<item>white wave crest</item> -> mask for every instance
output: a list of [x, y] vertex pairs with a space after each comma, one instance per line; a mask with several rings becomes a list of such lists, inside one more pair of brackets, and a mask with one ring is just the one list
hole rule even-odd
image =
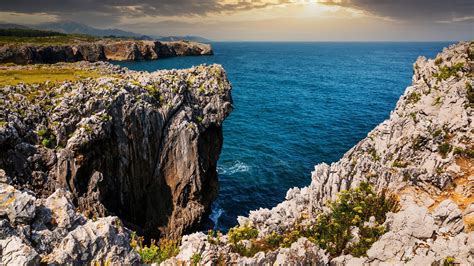
[[244, 172], [248, 172], [250, 169], [250, 167], [246, 164], [240, 161], [235, 161], [232, 166], [228, 167], [228, 168], [224, 166], [219, 166], [217, 170], [219, 174], [232, 175], [236, 173]]
[[213, 222], [214, 226], [213, 229], [216, 230], [219, 228], [219, 219], [224, 212], [224, 211], [217, 203], [213, 203], [211, 209], [211, 214], [209, 215], [209, 219]]

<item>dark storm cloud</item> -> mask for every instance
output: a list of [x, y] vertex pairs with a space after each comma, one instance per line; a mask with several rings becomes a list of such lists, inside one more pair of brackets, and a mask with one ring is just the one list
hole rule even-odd
[[420, 21], [447, 21], [465, 17], [474, 16], [474, 0], [344, 0], [340, 1], [326, 0], [325, 4], [349, 7], [367, 11], [375, 15], [399, 20]]
[[[44, 13], [54, 15], [63, 18], [84, 16], [84, 20], [89, 16], [99, 19], [102, 15], [104, 20], [117, 20], [122, 17], [133, 17], [145, 15], [158, 16], [203, 15], [213, 12], [230, 12], [264, 7], [270, 5], [295, 2], [291, 0], [281, 0], [276, 3], [270, 3], [264, 0], [241, 0], [233, 4], [223, 4], [218, 0], [91, 0], [0, 0], [0, 10], [5, 12], [28, 13]], [[367, 11], [375, 15], [401, 20], [430, 21], [452, 20], [458, 18], [473, 16], [474, 12], [474, 0], [348, 0], [322, 0], [324, 4], [349, 7]]]
[[130, 16], [147, 14], [152, 15], [172, 16], [177, 15], [203, 15], [212, 12], [218, 12], [242, 10], [246, 10], [258, 7], [262, 7], [270, 5], [261, 0], [245, 1], [240, 1], [235, 4], [223, 4], [216, 0], [146, 0], [142, 1], [132, 0], [40, 0], [0, 0], [0, 11], [24, 13], [45, 13], [57, 15], [86, 12], [100, 13], [114, 15], [125, 15]]

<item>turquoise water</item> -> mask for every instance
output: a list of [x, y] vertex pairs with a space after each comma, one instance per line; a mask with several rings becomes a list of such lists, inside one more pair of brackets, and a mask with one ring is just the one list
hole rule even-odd
[[211, 218], [218, 229], [225, 230], [235, 225], [237, 215], [247, 215], [249, 211], [261, 207], [272, 207], [283, 200], [288, 189], [295, 186], [304, 186], [310, 184], [310, 174], [315, 164], [322, 162], [330, 163], [336, 161], [349, 149], [366, 136], [371, 129], [388, 117], [397, 100], [411, 82], [413, 63], [420, 54], [432, 58], [449, 43], [243, 43], [213, 43], [215, 56], [173, 58], [154, 61], [130, 62], [117, 62], [131, 69], [153, 71], [158, 69], [185, 68], [204, 63], [218, 63], [223, 65], [233, 86], [234, 111], [224, 124], [224, 144], [219, 163], [220, 194], [213, 207]]

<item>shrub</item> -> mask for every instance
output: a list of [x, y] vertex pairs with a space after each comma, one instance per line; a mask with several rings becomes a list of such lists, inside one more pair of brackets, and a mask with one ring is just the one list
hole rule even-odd
[[412, 92], [408, 97], [407, 99], [408, 103], [414, 104], [418, 102], [421, 98], [421, 95], [420, 94], [416, 92]]
[[[250, 257], [261, 251], [275, 250], [279, 247], [288, 247], [302, 237], [305, 237], [322, 248], [327, 250], [332, 256], [337, 256], [343, 254], [351, 254], [354, 256], [364, 256], [373, 243], [385, 232], [385, 228], [381, 224], [385, 221], [387, 212], [396, 212], [399, 208], [398, 202], [394, 196], [387, 196], [385, 191], [379, 194], [375, 193], [372, 187], [367, 183], [361, 183], [359, 187], [345, 191], [340, 192], [336, 201], [329, 203], [330, 212], [320, 214], [312, 224], [304, 225], [298, 220], [292, 227], [281, 233], [273, 232], [262, 239], [256, 239], [258, 235], [258, 230], [248, 226], [232, 228], [229, 232], [229, 241], [233, 252], [237, 252], [241, 255]], [[360, 236], [360, 240], [350, 246], [347, 245], [352, 238], [351, 229], [354, 226], [359, 228]], [[375, 225], [372, 227], [364, 226], [364, 223], [369, 221], [371, 216], [375, 217]], [[241, 242], [243, 240], [250, 240], [251, 246], [246, 248]]]
[[470, 106], [473, 107], [474, 107], [474, 91], [471, 84], [468, 82], [466, 82], [466, 89], [468, 101]]
[[[154, 86], [150, 85], [145, 86], [145, 88], [150, 95], [156, 99], [159, 99], [160, 96], [159, 89]], [[139, 86], [141, 86], [142, 85], [138, 82], [132, 81], [132, 84]]]
[[458, 155], [464, 156], [470, 158], [474, 158], [474, 150], [470, 149], [464, 149], [459, 147], [455, 147], [453, 151], [453, 154]]
[[371, 156], [372, 156], [373, 160], [378, 161], [380, 160], [380, 158], [375, 149], [375, 147], [374, 149], [373, 147], [369, 149], [368, 152]]
[[[228, 239], [231, 246], [231, 251], [238, 253], [243, 256], [251, 257], [258, 252], [262, 250], [255, 240], [259, 234], [258, 230], [248, 225], [244, 226], [236, 227], [230, 229], [228, 233]], [[242, 240], [253, 240], [250, 247], [246, 247], [242, 242]]]
[[202, 259], [202, 255], [199, 253], [194, 253], [191, 257], [191, 265], [196, 266], [194, 265], [198, 265], [200, 261], [201, 263]]
[[[336, 201], [330, 203], [329, 207], [331, 211], [319, 216], [316, 223], [310, 230], [311, 239], [322, 248], [327, 250], [333, 256], [337, 256], [344, 253], [350, 253], [356, 256], [360, 256], [364, 255], [374, 242], [385, 232], [384, 228], [380, 226], [385, 220], [386, 213], [391, 211], [395, 212], [399, 210], [398, 203], [394, 196], [386, 197], [386, 192], [384, 191], [379, 195], [376, 194], [371, 186], [367, 183], [362, 183], [359, 187], [346, 191], [341, 191]], [[348, 242], [352, 239], [351, 230], [352, 225], [358, 227], [360, 231], [360, 240], [351, 246], [346, 250]], [[375, 217], [376, 226], [372, 227], [365, 227], [363, 222], [368, 222], [371, 216]]]
[[258, 230], [248, 225], [244, 226], [236, 227], [230, 229], [228, 233], [229, 242], [234, 245], [243, 240], [249, 240], [257, 237], [259, 232], [258, 231]]
[[448, 143], [447, 142], [440, 144], [438, 147], [438, 151], [442, 156], [444, 158], [446, 157], [448, 153], [452, 150], [452, 146]]
[[444, 132], [440, 129], [436, 129], [438, 130], [434, 131], [432, 136], [434, 137], [432, 138], [436, 138], [442, 134]]
[[406, 168], [408, 165], [408, 163], [403, 161], [397, 160], [395, 160], [392, 164], [393, 167], [400, 168]]
[[464, 64], [462, 63], [458, 63], [450, 67], [448, 66], [443, 66], [439, 68], [439, 72], [432, 75], [435, 77], [439, 80], [445, 80], [451, 77], [451, 76], [455, 76], [457, 72], [461, 70], [464, 66]]
[[55, 135], [48, 129], [44, 128], [42, 129], [41, 129], [36, 132], [39, 138], [41, 145], [47, 148], [53, 148], [56, 144], [56, 139]]
[[215, 245], [219, 245], [220, 243], [220, 234], [222, 234], [218, 231], [215, 231], [211, 229], [208, 231], [207, 239], [209, 243]]
[[423, 137], [419, 135], [413, 139], [412, 144], [412, 149], [416, 151], [421, 149], [426, 143], [427, 140]]
[[450, 256], [448, 256], [444, 259], [443, 264], [443, 266], [450, 266], [455, 265], [455, 258]]
[[440, 57], [438, 57], [437, 59], [436, 57], [435, 64], [436, 65], [440, 65], [443, 61], [444, 60]]
[[131, 246], [139, 255], [141, 259], [142, 263], [148, 264], [155, 263], [160, 263], [171, 257], [176, 256], [179, 252], [179, 240], [161, 239], [157, 245], [155, 240], [151, 240], [150, 245], [148, 246], [142, 243], [144, 242], [144, 237], [139, 237], [134, 233], [132, 233]]

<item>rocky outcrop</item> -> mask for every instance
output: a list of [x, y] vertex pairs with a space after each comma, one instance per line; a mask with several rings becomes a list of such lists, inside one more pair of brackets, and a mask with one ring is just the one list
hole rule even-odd
[[296, 249], [288, 254], [287, 248], [280, 248], [266, 253], [260, 252], [250, 259], [231, 252], [227, 235], [222, 236], [218, 244], [213, 244], [203, 235], [184, 236], [180, 254], [171, 261], [175, 263], [190, 260], [191, 247], [198, 247], [196, 252], [202, 255], [204, 262], [243, 263], [247, 264], [280, 263], [283, 256], [288, 264], [300, 263], [310, 258], [313, 264], [326, 264], [329, 259], [332, 264], [360, 265], [364, 264], [383, 265], [404, 264], [429, 265], [435, 262], [442, 262], [447, 258], [464, 265], [474, 264], [474, 218], [474, 141], [474, 122], [472, 118], [474, 103], [473, 77], [474, 67], [474, 43], [460, 43], [446, 48], [434, 59], [419, 58], [414, 65], [413, 81], [398, 102], [389, 119], [380, 124], [336, 163], [317, 165], [312, 173], [310, 187], [289, 189], [285, 201], [271, 209], [262, 209], [250, 212], [249, 217], [238, 217], [239, 226], [250, 226], [257, 229], [259, 233], [256, 243], [274, 233], [278, 234], [292, 228], [296, 224], [310, 224], [315, 221], [320, 213], [329, 211], [325, 204], [329, 200], [335, 200], [340, 191], [358, 187], [363, 182], [370, 182], [378, 191], [387, 190], [400, 198], [401, 210], [397, 213], [389, 213], [384, 225], [387, 232], [371, 246], [365, 257], [355, 258], [350, 255], [329, 258], [325, 251], [311, 246], [300, 248], [304, 239], [293, 243]]
[[0, 187], [0, 261], [1, 265], [37, 265], [41, 262], [51, 264], [62, 264], [76, 265], [93, 262], [102, 263], [111, 263], [138, 264], [140, 257], [130, 248], [130, 231], [122, 225], [119, 218], [113, 217], [98, 218], [94, 221], [88, 220], [82, 215], [75, 212], [71, 194], [63, 190], [59, 189], [46, 199], [37, 199], [30, 192], [17, 190], [13, 187], [2, 183]]
[[179, 56], [213, 55], [212, 47], [208, 44], [185, 41], [168, 42], [150, 41], [116, 40], [103, 40], [92, 42], [71, 42], [71, 44], [9, 44], [0, 46], [0, 63], [32, 64], [37, 63], [48, 63], [86, 61], [92, 62], [110, 60], [154, 60], [160, 58]]
[[[126, 226], [141, 235], [154, 238], [177, 238], [184, 233], [194, 230], [199, 226], [218, 190], [216, 166], [222, 144], [222, 122], [232, 109], [230, 86], [223, 68], [217, 65], [201, 66], [186, 70], [161, 71], [150, 73], [135, 72], [105, 63], [82, 63], [50, 65], [50, 68], [74, 67], [89, 72], [101, 72], [101, 78], [88, 78], [73, 82], [7, 86], [0, 88], [0, 169], [4, 169], [8, 177], [2, 182], [33, 192], [36, 198], [49, 198], [60, 189], [70, 192], [73, 205], [86, 217], [92, 219], [109, 216], [118, 216]], [[85, 225], [96, 226], [95, 222], [88, 221], [65, 239], [62, 249], [74, 249], [74, 241], [82, 241], [85, 246], [93, 241], [77, 236], [89, 232]], [[33, 210], [21, 207], [10, 220], [13, 224], [17, 220], [27, 223]], [[26, 198], [13, 206], [29, 206], [35, 200]], [[0, 211], [0, 216], [11, 217], [9, 212], [4, 214]], [[65, 263], [76, 258], [64, 257]], [[37, 66], [14, 66], [19, 69]]]

